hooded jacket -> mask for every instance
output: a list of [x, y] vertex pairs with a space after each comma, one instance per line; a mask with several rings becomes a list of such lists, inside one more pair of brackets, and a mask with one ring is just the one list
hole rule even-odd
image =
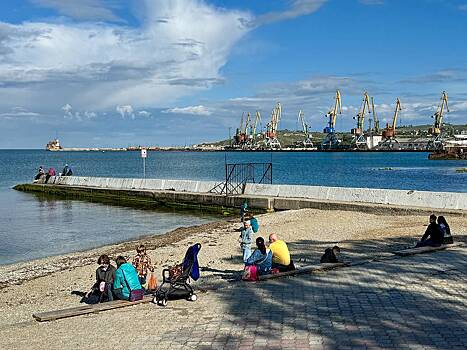
[[113, 286], [114, 289], [122, 289], [122, 294], [128, 299], [130, 295], [130, 290], [134, 290], [143, 289], [139, 281], [138, 275], [136, 270], [133, 265], [127, 262], [123, 264], [117, 269]]

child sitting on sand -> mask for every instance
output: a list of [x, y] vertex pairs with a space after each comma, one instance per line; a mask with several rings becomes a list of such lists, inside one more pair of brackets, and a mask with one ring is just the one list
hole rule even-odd
[[152, 266], [150, 257], [147, 255], [145, 246], [142, 244], [136, 249], [137, 253], [134, 257], [132, 263], [136, 270], [138, 274], [139, 280], [141, 285], [144, 285], [146, 283], [147, 273], [148, 275], [148, 270], [152, 271], [154, 270]]

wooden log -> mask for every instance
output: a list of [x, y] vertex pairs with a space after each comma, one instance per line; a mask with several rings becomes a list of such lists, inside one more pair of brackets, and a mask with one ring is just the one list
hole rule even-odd
[[423, 253], [427, 253], [435, 251], [443, 250], [448, 248], [453, 247], [459, 246], [459, 243], [453, 243], [455, 244], [450, 244], [442, 245], [437, 247], [429, 246], [415, 248], [411, 248], [397, 251], [393, 251], [392, 253], [399, 256], [407, 256], [419, 254]]
[[134, 305], [151, 302], [154, 296], [151, 295], [146, 295], [142, 300], [131, 302], [123, 300], [116, 300], [97, 304], [89, 305], [85, 305], [77, 307], [70, 308], [52, 311], [33, 314], [33, 318], [40, 322], [55, 320], [64, 318], [77, 316], [94, 313], [98, 313], [102, 311], [110, 310]]
[[310, 273], [329, 270], [340, 267], [346, 266], [346, 263], [323, 263], [325, 264], [313, 265], [306, 266], [290, 271], [282, 272], [275, 274], [260, 275], [257, 280], [266, 280], [283, 277], [288, 276], [292, 276], [301, 274]]

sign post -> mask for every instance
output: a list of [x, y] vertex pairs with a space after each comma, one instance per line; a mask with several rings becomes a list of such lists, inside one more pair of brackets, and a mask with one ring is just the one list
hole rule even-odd
[[143, 161], [143, 178], [147, 177], [146, 176], [146, 166], [145, 162], [147, 157], [147, 149], [141, 149], [141, 157]]

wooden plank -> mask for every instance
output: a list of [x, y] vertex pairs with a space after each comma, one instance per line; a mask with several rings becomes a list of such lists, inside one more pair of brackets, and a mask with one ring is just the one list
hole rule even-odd
[[417, 254], [426, 253], [447, 249], [447, 248], [459, 246], [459, 243], [456, 243], [452, 244], [443, 245], [436, 247], [428, 246], [415, 248], [411, 248], [397, 251], [393, 251], [392, 253], [399, 256], [408, 256]]
[[109, 302], [102, 303], [90, 305], [85, 305], [77, 307], [70, 308], [39, 313], [33, 314], [33, 318], [40, 322], [55, 320], [70, 317], [78, 316], [87, 314], [96, 313], [103, 311], [115, 309], [144, 303], [148, 303], [152, 301], [154, 295], [145, 295], [143, 300], [132, 302], [127, 301], [123, 300], [117, 300]]
[[310, 273], [329, 270], [340, 267], [346, 266], [346, 263], [324, 263], [326, 264], [313, 265], [305, 266], [295, 270], [284, 272], [279, 273], [275, 274], [261, 275], [257, 278], [260, 280], [266, 280], [283, 277], [288, 276], [292, 276], [301, 274]]

